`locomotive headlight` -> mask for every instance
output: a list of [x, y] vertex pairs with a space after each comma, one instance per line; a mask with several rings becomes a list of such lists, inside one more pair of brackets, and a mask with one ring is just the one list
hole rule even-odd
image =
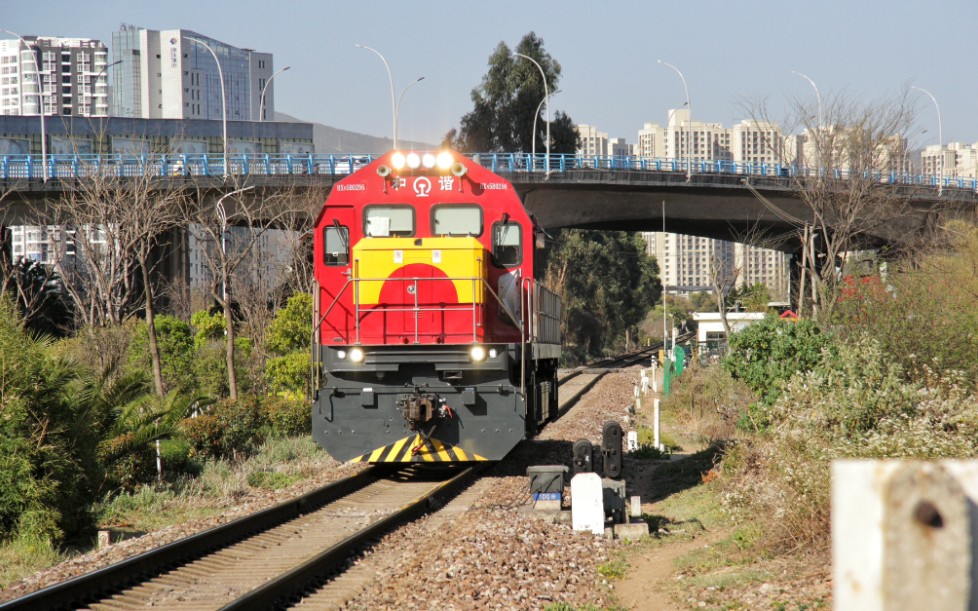
[[436, 159], [434, 155], [430, 153], [425, 153], [422, 157], [422, 164], [426, 169], [430, 169], [434, 168], [436, 163]]
[[405, 157], [402, 152], [395, 152], [391, 158], [391, 163], [395, 169], [399, 170], [404, 168], [406, 162]]
[[475, 362], [480, 362], [486, 359], [486, 350], [483, 346], [477, 345], [471, 347], [469, 352], [471, 360]]
[[361, 363], [364, 359], [364, 353], [362, 349], [357, 347], [355, 347], [350, 350], [349, 357], [351, 362], [356, 363]]
[[454, 159], [451, 153], [447, 151], [441, 151], [437, 156], [436, 162], [438, 169], [443, 170], [448, 170], [452, 165]]
[[406, 160], [407, 166], [411, 169], [417, 169], [420, 165], [421, 159], [417, 153], [411, 152], [406, 156]]

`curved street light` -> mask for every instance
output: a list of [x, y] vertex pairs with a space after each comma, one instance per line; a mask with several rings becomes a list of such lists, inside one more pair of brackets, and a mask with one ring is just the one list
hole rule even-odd
[[[43, 84], [36, 53], [31, 49], [31, 45], [20, 35], [12, 31], [6, 29], [0, 28], [0, 32], [4, 32], [18, 38], [25, 46], [31, 54], [35, 69], [35, 76], [37, 80], [37, 89], [38, 109], [40, 117], [41, 137], [42, 170], [43, 174], [43, 182], [48, 181], [48, 167], [46, 137], [45, 126], [45, 113], [43, 97]], [[20, 67], [21, 64], [19, 48], [18, 50], [18, 73], [20, 73]], [[35, 39], [35, 46], [39, 46]]]
[[220, 81], [222, 100], [222, 132], [223, 144], [224, 176], [228, 177], [228, 147], [227, 124], [227, 105], [223, 75], [221, 64], [215, 51], [206, 42], [194, 37], [186, 36], [187, 39], [198, 43], [205, 47], [210, 53], [216, 62]]
[[808, 81], [815, 91], [817, 101], [818, 117], [818, 126], [821, 127], [823, 121], [822, 102], [819, 90], [814, 81], [809, 76], [794, 70], [790, 72]]
[[[550, 169], [550, 147], [551, 141], [550, 132], [551, 116], [549, 100], [550, 96], [545, 73], [541, 65], [533, 58], [523, 54], [514, 52], [515, 55], [531, 61], [540, 71], [545, 91], [545, 95], [544, 99], [547, 103], [547, 116], [546, 149], [547, 153], [545, 163], [545, 170], [549, 175]], [[535, 137], [535, 127], [534, 129], [534, 139]]]
[[272, 74], [271, 76], [262, 88], [260, 95], [259, 122], [263, 121], [264, 117], [264, 106], [266, 89], [275, 77], [279, 74], [290, 69], [290, 66], [286, 66]]
[[397, 129], [399, 117], [399, 109], [404, 95], [409, 88], [414, 85], [425, 79], [425, 77], [421, 76], [413, 81], [403, 88], [396, 102], [394, 114], [394, 139], [395, 147], [396, 149], [397, 135]]
[[[536, 130], [538, 116], [543, 105], [549, 98], [544, 98], [538, 105], [534, 116], [533, 131], [531, 147], [531, 158], [535, 159]], [[559, 90], [553, 92], [552, 96], [557, 94], [561, 92]]]
[[222, 299], [227, 303], [227, 275], [226, 271], [227, 261], [227, 253], [226, 234], [228, 218], [226, 212], [223, 202], [226, 198], [255, 188], [253, 184], [230, 192], [220, 197], [215, 205], [216, 213], [221, 224], [221, 238], [220, 242], [222, 261], [222, 292]]
[[938, 168], [939, 174], [938, 191], [938, 195], [942, 194], [944, 178], [944, 161], [943, 140], [941, 116], [939, 105], [934, 95], [927, 90], [913, 85], [911, 88], [922, 92], [929, 96], [933, 102], [936, 108], [938, 121], [939, 133], [939, 147]]
[[393, 148], [397, 150], [397, 102], [395, 97], [394, 86], [392, 75], [388, 62], [382, 54], [374, 48], [359, 44], [355, 44], [355, 46], [372, 52], [380, 58], [384, 65], [387, 71], [389, 82], [392, 107], [393, 135]]
[[686, 105], [688, 112], [688, 133], [686, 146], [688, 159], [687, 164], [686, 181], [691, 182], [692, 156], [692, 124], [691, 103], [688, 89], [686, 81], [680, 70], [673, 65], [660, 59], [657, 62], [675, 71], [682, 81], [686, 98]]

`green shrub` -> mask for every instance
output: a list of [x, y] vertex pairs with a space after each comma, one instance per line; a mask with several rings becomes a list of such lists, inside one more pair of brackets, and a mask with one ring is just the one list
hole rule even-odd
[[90, 394], [81, 390], [82, 370], [74, 363], [53, 355], [50, 341], [27, 337], [15, 309], [4, 299], [0, 299], [0, 416], [0, 539], [6, 539], [21, 531], [32, 538], [56, 542], [89, 529], [93, 525], [90, 504], [101, 475], [96, 453], [101, 415], [96, 409]]
[[265, 407], [273, 432], [278, 435], [287, 436], [307, 435], [311, 433], [311, 406], [304, 400], [279, 397], [266, 397], [265, 402]]
[[[154, 318], [163, 376], [165, 386], [170, 389], [176, 389], [186, 393], [194, 391], [196, 386], [195, 371], [195, 348], [194, 337], [189, 324], [174, 317], [166, 315], [159, 315]], [[150, 372], [152, 367], [149, 352], [149, 340], [148, 325], [142, 321], [136, 329], [129, 347], [129, 365]]]
[[311, 365], [311, 354], [308, 350], [301, 352], [294, 352], [284, 356], [268, 358], [266, 373], [269, 385], [273, 392], [286, 392], [298, 395], [304, 395], [309, 384]]
[[203, 415], [183, 420], [181, 426], [185, 436], [194, 448], [195, 454], [207, 458], [222, 458], [237, 459], [250, 455], [263, 440], [269, 427], [268, 416], [256, 397], [245, 395], [234, 401], [229, 399], [221, 400], [207, 408]]
[[831, 350], [831, 341], [813, 321], [807, 319], [792, 323], [769, 315], [764, 320], [750, 325], [731, 336], [729, 343], [729, 351], [722, 364], [733, 378], [741, 380], [760, 397], [760, 405], [747, 421], [741, 419], [740, 423], [750, 422], [756, 430], [762, 430], [769, 424], [765, 412], [781, 395], [785, 384], [794, 374], [811, 370], [823, 360], [823, 350]]
[[254, 471], [247, 476], [247, 481], [248, 485], [255, 488], [272, 489], [274, 490], [284, 488], [301, 479], [300, 475], [271, 471]]
[[928, 389], [906, 384], [901, 367], [880, 346], [877, 340], [865, 337], [850, 337], [836, 358], [827, 350], [824, 359], [812, 370], [792, 377], [784, 387], [784, 394], [766, 413], [771, 425], [765, 435], [729, 447], [723, 462], [725, 506], [754, 520], [759, 517], [764, 527], [764, 544], [773, 548], [828, 548], [830, 491], [830, 462], [838, 458], [969, 458], [978, 455], [978, 399], [956, 380], [948, 377]]
[[268, 330], [268, 348], [278, 355], [286, 355], [292, 352], [309, 352], [312, 332], [312, 296], [307, 293], [295, 293], [288, 300], [286, 306], [278, 311]]

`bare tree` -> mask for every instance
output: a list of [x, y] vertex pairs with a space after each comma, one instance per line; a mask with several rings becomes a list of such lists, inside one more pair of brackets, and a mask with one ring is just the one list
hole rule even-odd
[[[868, 102], [843, 94], [829, 96], [817, 110], [809, 103], [794, 100], [788, 118], [774, 122], [763, 101], [748, 108], [753, 120], [783, 124], [787, 133], [801, 129], [801, 135], [789, 137], [787, 142], [778, 144], [783, 164], [807, 168], [808, 172], [796, 173], [788, 180], [807, 210], [807, 217], [788, 219], [797, 229], [797, 238], [802, 247], [802, 273], [811, 288], [810, 306], [814, 317], [823, 318], [831, 314], [839, 295], [840, 281], [835, 265], [847, 252], [879, 244], [879, 239], [872, 236], [887, 235], [894, 240], [908, 237], [893, 229], [904, 225], [898, 221], [907, 211], [916, 190], [890, 185], [889, 176], [906, 168], [906, 145], [914, 114], [908, 88], [904, 88], [893, 100]], [[756, 196], [773, 211], [776, 207], [748, 183]], [[807, 295], [801, 294], [799, 303], [802, 310]]]
[[42, 216], [56, 237], [55, 265], [83, 323], [90, 328], [117, 325], [143, 308], [148, 329], [150, 353], [156, 391], [162, 397], [165, 393], [155, 326], [156, 276], [154, 272], [161, 236], [176, 227], [182, 216], [181, 209], [184, 197], [182, 190], [176, 189], [151, 168], [142, 168], [133, 176], [120, 177], [113, 175], [114, 168], [106, 165], [97, 171], [91, 170], [86, 178], [65, 184], [62, 198]]
[[296, 201], [301, 199], [294, 188], [260, 189], [245, 183], [246, 177], [229, 177], [225, 185], [212, 194], [198, 184], [195, 204], [187, 207], [184, 220], [206, 266], [210, 271], [210, 296], [221, 306], [226, 322], [226, 362], [230, 398], [235, 401], [238, 396], [238, 383], [235, 369], [236, 355], [233, 305], [238, 302], [236, 285], [256, 278], [262, 259], [263, 243], [269, 239], [271, 229], [283, 227], [295, 217]]

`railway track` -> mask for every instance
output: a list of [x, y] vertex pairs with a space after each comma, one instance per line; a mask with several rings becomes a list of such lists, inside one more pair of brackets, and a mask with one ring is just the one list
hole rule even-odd
[[132, 558], [121, 563], [70, 580], [0, 605], [0, 611], [27, 609], [72, 609], [113, 610], [146, 608], [213, 609], [251, 609], [276, 607], [321, 583], [340, 570], [352, 553], [364, 548], [382, 534], [429, 511], [474, 479], [477, 470], [473, 467], [434, 471], [415, 464], [395, 470], [372, 468], [288, 502]]
[[[428, 512], [476, 478], [476, 469], [460, 467], [450, 472], [421, 472], [422, 466], [412, 465], [397, 469], [375, 467], [276, 506], [145, 553], [122, 562], [1, 604], [0, 611], [31, 609], [68, 609], [117, 610], [149, 607], [191, 609], [248, 609], [277, 607], [311, 593], [318, 606], [330, 606], [329, 601], [348, 599], [357, 579], [341, 573], [349, 558], [385, 533]], [[560, 378], [560, 418], [606, 373], [646, 360], [657, 346], [573, 370]]]

